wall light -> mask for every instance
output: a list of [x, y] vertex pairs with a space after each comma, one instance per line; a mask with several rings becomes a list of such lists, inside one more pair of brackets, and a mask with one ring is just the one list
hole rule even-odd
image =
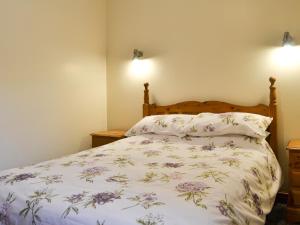
[[294, 40], [292, 36], [291, 36], [289, 32], [285, 32], [283, 37], [282, 44], [284, 47], [288, 46], [292, 46], [294, 44]]
[[133, 57], [134, 61], [136, 59], [141, 59], [143, 56], [143, 52], [137, 49], [134, 49], [133, 53]]

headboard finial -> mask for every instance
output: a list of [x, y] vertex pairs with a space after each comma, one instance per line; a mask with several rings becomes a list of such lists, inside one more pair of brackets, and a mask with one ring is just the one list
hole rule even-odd
[[149, 91], [148, 86], [149, 88], [149, 83], [144, 83], [144, 89], [145, 87], [144, 92], [144, 104], [149, 104]]
[[269, 79], [271, 85], [270, 86], [270, 105], [271, 109], [275, 107], [274, 106], [276, 107], [277, 102], [276, 95], [276, 89], [275, 85], [276, 79], [277, 78], [271, 77]]
[[269, 80], [271, 84], [271, 87], [273, 87], [276, 81], [276, 78], [274, 77], [270, 77]]

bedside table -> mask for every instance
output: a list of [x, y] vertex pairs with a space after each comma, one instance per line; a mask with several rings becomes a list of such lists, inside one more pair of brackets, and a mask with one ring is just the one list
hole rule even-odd
[[288, 144], [287, 149], [289, 152], [289, 195], [288, 199], [287, 218], [288, 222], [300, 222], [300, 140], [291, 140]]
[[125, 132], [127, 131], [117, 130], [112, 130], [110, 131], [104, 131], [96, 132], [91, 134], [92, 138], [92, 147], [96, 147], [111, 143], [118, 140], [125, 138]]

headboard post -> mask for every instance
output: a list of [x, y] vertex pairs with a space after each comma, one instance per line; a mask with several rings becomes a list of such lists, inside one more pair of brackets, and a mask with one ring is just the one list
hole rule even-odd
[[269, 104], [270, 112], [270, 116], [273, 117], [273, 120], [270, 126], [270, 130], [271, 134], [270, 139], [270, 144], [276, 156], [277, 156], [278, 152], [277, 132], [277, 104], [276, 89], [275, 84], [276, 80], [274, 77], [270, 77], [269, 80], [271, 85], [270, 86], [270, 97]]
[[149, 83], [144, 83], [144, 97], [143, 112], [143, 117], [150, 115], [149, 112], [150, 114], [149, 109], [150, 111], [149, 98], [149, 91], [148, 86], [149, 88]]

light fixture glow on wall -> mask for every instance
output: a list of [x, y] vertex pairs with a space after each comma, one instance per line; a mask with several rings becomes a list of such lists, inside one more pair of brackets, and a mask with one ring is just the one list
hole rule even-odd
[[290, 70], [294, 70], [295, 68], [299, 68], [300, 64], [300, 46], [297, 46], [292, 36], [289, 32], [285, 32], [283, 36], [282, 42], [282, 46], [280, 47], [274, 48], [272, 52], [272, 60], [275, 64], [274, 65], [278, 67], [280, 69]]
[[286, 47], [287, 46], [292, 46], [294, 44], [294, 40], [292, 36], [291, 36], [289, 32], [285, 32], [283, 38], [282, 42], [282, 46]]
[[133, 53], [133, 57], [134, 61], [136, 59], [141, 59], [143, 56], [143, 52], [137, 49], [134, 49]]
[[144, 58], [144, 54], [141, 50], [135, 49], [133, 51], [133, 57], [130, 63], [129, 64], [129, 73], [134, 77], [142, 78], [143, 79], [147, 76], [153, 73], [154, 66], [153, 65], [153, 60], [148, 58]]

